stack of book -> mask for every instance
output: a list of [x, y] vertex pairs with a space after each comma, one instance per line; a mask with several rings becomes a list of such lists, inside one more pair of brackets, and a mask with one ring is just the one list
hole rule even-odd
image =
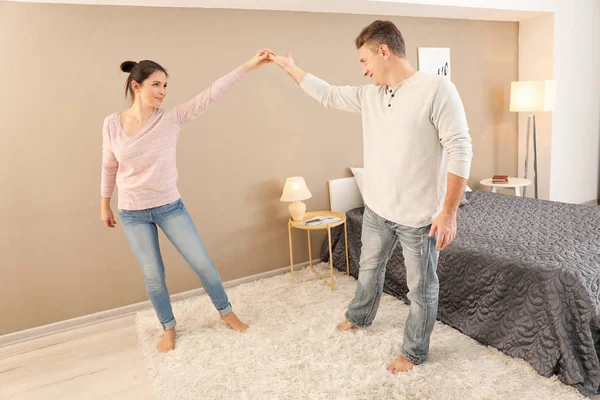
[[507, 175], [494, 175], [492, 178], [492, 183], [497, 184], [507, 184], [509, 183]]

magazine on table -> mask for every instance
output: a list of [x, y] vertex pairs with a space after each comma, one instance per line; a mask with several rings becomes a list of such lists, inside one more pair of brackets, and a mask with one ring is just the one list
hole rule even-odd
[[310, 226], [314, 226], [327, 225], [331, 224], [336, 223], [342, 220], [342, 218], [334, 216], [317, 216], [303, 222], [303, 225]]

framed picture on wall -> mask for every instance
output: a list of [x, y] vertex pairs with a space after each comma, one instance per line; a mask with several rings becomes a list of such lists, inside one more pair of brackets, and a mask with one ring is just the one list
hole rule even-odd
[[451, 80], [451, 73], [450, 50], [449, 48], [418, 47], [418, 70], [424, 72], [444, 76]]

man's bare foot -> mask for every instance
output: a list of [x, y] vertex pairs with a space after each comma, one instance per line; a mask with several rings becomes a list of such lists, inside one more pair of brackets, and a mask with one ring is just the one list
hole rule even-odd
[[337, 330], [339, 331], [343, 331], [355, 329], [358, 327], [349, 321], [347, 320], [337, 325]]
[[411, 370], [415, 365], [403, 355], [401, 355], [388, 367], [388, 371], [394, 374], [398, 374], [400, 372], [406, 372]]
[[158, 348], [159, 352], [165, 353], [169, 351], [174, 350], [175, 346], [176, 330], [177, 329], [173, 328], [172, 329], [164, 331], [163, 337], [158, 345]]
[[231, 312], [225, 316], [221, 316], [221, 319], [231, 326], [232, 329], [239, 332], [243, 332], [247, 330], [248, 329], [248, 325], [244, 324], [237, 316], [234, 312]]

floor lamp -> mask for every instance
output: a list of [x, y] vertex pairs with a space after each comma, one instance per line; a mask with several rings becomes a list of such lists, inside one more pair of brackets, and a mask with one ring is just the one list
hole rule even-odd
[[529, 112], [526, 139], [526, 147], [524, 173], [524, 178], [527, 178], [529, 159], [530, 138], [531, 124], [533, 127], [533, 158], [535, 198], [538, 199], [538, 181], [537, 158], [537, 142], [535, 112], [544, 112], [553, 111], [555, 100], [555, 82], [551, 80], [543, 81], [522, 81], [512, 82], [511, 86], [510, 109], [511, 112]]

